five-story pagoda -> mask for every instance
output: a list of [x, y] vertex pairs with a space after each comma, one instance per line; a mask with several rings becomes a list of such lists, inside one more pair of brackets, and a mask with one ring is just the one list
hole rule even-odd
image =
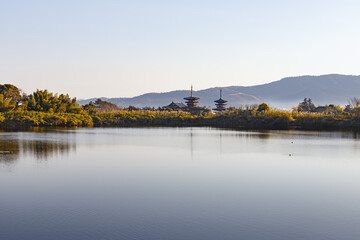
[[186, 102], [188, 108], [193, 108], [197, 106], [199, 98], [193, 96], [193, 86], [191, 86], [191, 96], [189, 97], [183, 98], [187, 101]]
[[220, 97], [219, 99], [214, 101], [216, 104], [215, 103], [216, 107], [217, 108], [212, 109], [219, 112], [220, 111], [224, 111], [225, 109], [226, 103], [227, 101], [223, 99], [222, 98], [222, 89], [220, 89]]

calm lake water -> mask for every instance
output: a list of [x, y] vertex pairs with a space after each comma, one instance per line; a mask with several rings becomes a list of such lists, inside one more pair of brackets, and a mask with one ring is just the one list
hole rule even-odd
[[229, 240], [250, 239], [258, 240], [337, 239], [341, 240], [360, 239], [360, 136], [353, 133], [329, 132], [272, 131], [263, 132], [222, 130], [206, 128], [167, 128], [99, 129], [52, 130], [33, 132], [0, 132], [0, 240], [41, 240], [113, 239], [140, 240]]

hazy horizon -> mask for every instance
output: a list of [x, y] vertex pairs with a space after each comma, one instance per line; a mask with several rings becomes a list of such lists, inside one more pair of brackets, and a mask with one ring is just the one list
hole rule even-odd
[[87, 1], [83, 0], [71, 1], [33, 1], [15, 0], [0, 3], [0, 28], [2, 35], [0, 39], [0, 83], [11, 83], [30, 93], [38, 88], [60, 93], [67, 93], [80, 99], [95, 97], [131, 97], [150, 92], [165, 92], [181, 89], [187, 89], [192, 84], [196, 90], [219, 86], [250, 86], [272, 82], [286, 77], [306, 75], [320, 75], [332, 73], [351, 75], [358, 74], [359, 49], [360, 35], [358, 29], [360, 2], [354, 1], [305, 1], [295, 3], [286, 1], [171, 1]]

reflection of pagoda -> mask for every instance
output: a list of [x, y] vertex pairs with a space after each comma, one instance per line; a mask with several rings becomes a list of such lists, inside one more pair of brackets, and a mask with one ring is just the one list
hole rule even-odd
[[225, 109], [226, 103], [227, 101], [222, 99], [222, 89], [220, 89], [220, 98], [217, 100], [213, 102], [217, 103], [215, 104], [216, 106], [217, 107], [212, 110], [219, 111], [224, 111]]
[[191, 96], [183, 99], [187, 100], [186, 101], [187, 106], [188, 108], [192, 108], [196, 107], [198, 102], [197, 100], [198, 100], [201, 98], [193, 97], [193, 86], [191, 86]]

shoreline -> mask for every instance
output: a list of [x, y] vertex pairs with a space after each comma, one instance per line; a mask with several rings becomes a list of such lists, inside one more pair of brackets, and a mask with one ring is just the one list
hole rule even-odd
[[29, 111], [21, 112], [12, 112], [0, 113], [0, 130], [24, 130], [36, 127], [52, 128], [57, 127], [143, 127], [213, 127], [226, 129], [249, 130], [295, 130], [336, 131], [360, 131], [360, 117], [355, 114], [325, 114], [303, 113], [278, 110], [273, 110], [262, 112], [247, 110], [240, 110], [230, 111], [218, 114], [194, 115], [185, 112], [167, 111], [159, 111], [140, 110], [136, 111], [124, 111], [105, 113], [99, 113], [92, 115], [84, 114], [62, 113], [49, 113]]

